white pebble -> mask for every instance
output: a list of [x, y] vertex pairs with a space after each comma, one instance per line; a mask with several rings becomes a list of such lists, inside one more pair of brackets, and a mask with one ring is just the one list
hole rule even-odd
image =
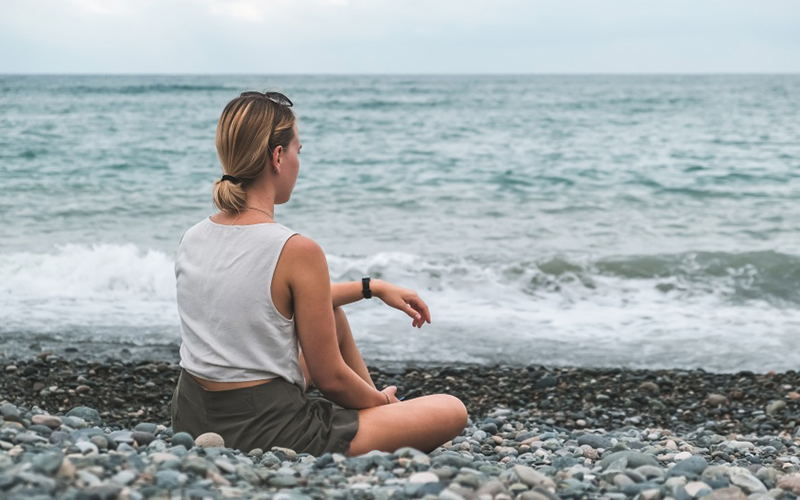
[[224, 439], [218, 434], [211, 432], [207, 432], [197, 437], [195, 441], [195, 445], [203, 448], [218, 447], [224, 447]]

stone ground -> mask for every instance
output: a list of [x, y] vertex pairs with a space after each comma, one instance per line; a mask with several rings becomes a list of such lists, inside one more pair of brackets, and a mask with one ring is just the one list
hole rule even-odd
[[631, 370], [457, 365], [452, 367], [413, 366], [369, 368], [377, 386], [398, 385], [398, 396], [414, 397], [443, 392], [462, 398], [470, 413], [469, 427], [458, 437], [428, 455], [412, 449], [348, 458], [337, 454], [318, 457], [283, 449], [237, 451], [222, 447], [210, 436], [173, 435], [169, 420], [169, 404], [179, 369], [174, 363], [156, 362], [83, 361], [44, 354], [32, 359], [0, 360], [0, 498], [46, 498], [214, 498], [233, 497], [289, 499], [317, 498], [378, 499], [422, 498], [500, 500], [538, 500], [560, 498], [642, 499], [794, 498], [800, 491], [800, 401], [800, 377], [796, 372], [715, 374], [697, 370]]

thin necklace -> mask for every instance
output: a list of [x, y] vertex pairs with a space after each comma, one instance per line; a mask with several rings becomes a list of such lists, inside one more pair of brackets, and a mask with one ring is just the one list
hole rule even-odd
[[[244, 210], [250, 209], [259, 211], [269, 216], [274, 222], [274, 216], [273, 214], [258, 208], [252, 207], [245, 207]], [[232, 224], [236, 222], [240, 216], [242, 214], [239, 214]]]

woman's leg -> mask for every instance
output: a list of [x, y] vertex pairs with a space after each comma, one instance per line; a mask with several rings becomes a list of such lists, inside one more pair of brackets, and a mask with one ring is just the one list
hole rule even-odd
[[437, 394], [392, 404], [359, 410], [359, 427], [356, 435], [351, 442], [348, 456], [356, 456], [375, 450], [393, 452], [401, 447], [410, 446], [425, 452], [431, 452], [439, 446], [461, 434], [467, 424], [468, 415], [464, 404], [456, 397], [443, 394]]
[[[366, 365], [355, 343], [349, 323], [342, 307], [336, 307], [334, 310], [335, 322], [338, 344], [343, 358], [346, 364], [357, 374], [366, 381], [373, 387], [376, 387], [370, 376]], [[306, 363], [302, 352], [299, 357], [299, 362], [309, 386], [314, 384], [313, 383]]]

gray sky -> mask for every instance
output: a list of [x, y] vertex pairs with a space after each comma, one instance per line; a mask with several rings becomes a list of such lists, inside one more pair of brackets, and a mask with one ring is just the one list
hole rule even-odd
[[670, 0], [659, 2], [640, 0], [491, 0], [0, 0], [0, 73], [494, 73], [800, 73], [800, 0]]

